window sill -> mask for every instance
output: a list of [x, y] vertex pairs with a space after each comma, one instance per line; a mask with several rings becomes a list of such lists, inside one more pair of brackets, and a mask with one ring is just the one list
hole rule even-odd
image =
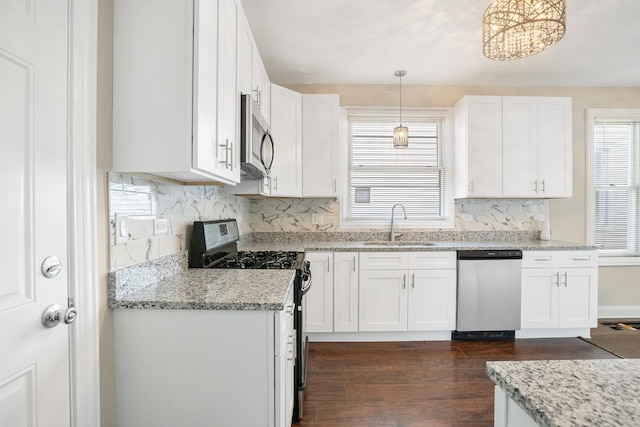
[[615, 266], [640, 266], [640, 256], [619, 256], [607, 255], [599, 254], [598, 264], [600, 267]]

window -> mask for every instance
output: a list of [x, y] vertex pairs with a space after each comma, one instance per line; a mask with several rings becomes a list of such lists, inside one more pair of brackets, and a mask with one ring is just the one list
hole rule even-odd
[[640, 110], [588, 110], [588, 121], [590, 139], [591, 188], [590, 195], [590, 241], [600, 247], [600, 253], [604, 259], [602, 265], [640, 264], [640, 242], [640, 173], [639, 169], [640, 145]]
[[[409, 128], [409, 147], [405, 149], [393, 149], [393, 130], [399, 125], [397, 111], [370, 109], [347, 109], [347, 143], [346, 187], [343, 195], [342, 214], [343, 224], [350, 226], [369, 226], [388, 225], [392, 207], [395, 203], [402, 203], [406, 210], [408, 220], [398, 225], [414, 228], [426, 227], [453, 228], [452, 208], [453, 204], [450, 158], [447, 142], [450, 138], [451, 115], [450, 111], [412, 110], [403, 113], [403, 124]], [[402, 210], [396, 208], [396, 215]]]

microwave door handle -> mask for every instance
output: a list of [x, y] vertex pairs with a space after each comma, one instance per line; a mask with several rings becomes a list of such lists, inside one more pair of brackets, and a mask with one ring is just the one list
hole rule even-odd
[[[269, 174], [271, 168], [273, 163], [275, 151], [275, 146], [270, 134], [267, 130], [264, 134], [261, 140], [260, 147], [260, 160], [267, 174]], [[271, 153], [272, 153], [269, 165], [265, 165], [264, 150], [264, 146], [266, 138], [268, 138], [271, 145]]]

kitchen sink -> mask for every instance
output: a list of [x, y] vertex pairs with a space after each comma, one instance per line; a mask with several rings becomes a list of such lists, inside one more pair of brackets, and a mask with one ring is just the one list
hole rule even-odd
[[364, 245], [373, 246], [436, 246], [437, 244], [433, 242], [420, 242], [400, 241], [402, 242], [394, 241], [396, 242], [388, 241], [372, 241], [370, 242], [363, 242]]

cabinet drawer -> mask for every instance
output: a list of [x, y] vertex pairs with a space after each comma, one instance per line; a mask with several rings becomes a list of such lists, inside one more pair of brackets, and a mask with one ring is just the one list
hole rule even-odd
[[409, 252], [409, 269], [421, 269], [425, 268], [430, 269], [456, 269], [456, 252]]
[[400, 269], [408, 269], [409, 263], [408, 253], [404, 252], [360, 252], [360, 269], [377, 270]]
[[522, 268], [541, 268], [556, 267], [559, 265], [560, 259], [559, 252], [555, 251], [523, 251]]
[[560, 265], [563, 267], [597, 267], [597, 251], [560, 251]]

